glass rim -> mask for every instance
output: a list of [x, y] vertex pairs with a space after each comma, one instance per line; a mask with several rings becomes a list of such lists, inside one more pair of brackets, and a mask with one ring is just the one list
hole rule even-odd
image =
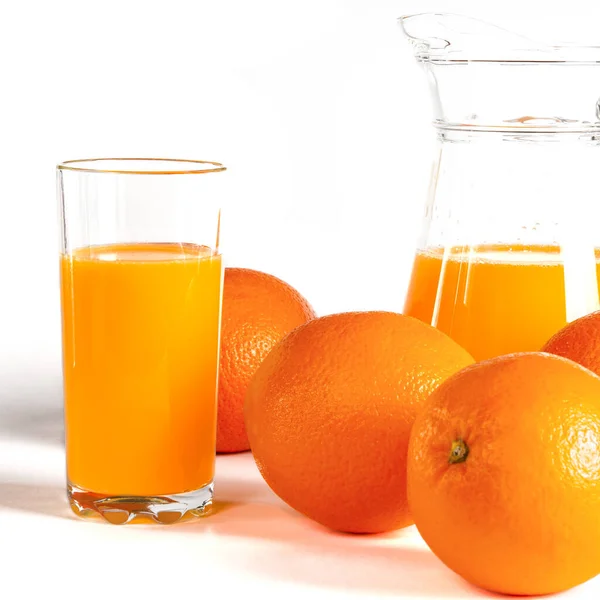
[[[174, 175], [201, 174], [226, 171], [227, 169], [224, 165], [218, 162], [193, 159], [155, 158], [140, 158], [129, 157], [125, 158], [98, 158], [76, 159], [64, 161], [58, 164], [56, 168], [60, 171], [70, 171], [92, 173], [104, 173], [138, 175]], [[136, 161], [153, 162], [160, 164], [175, 165], [192, 164], [199, 166], [195, 168], [167, 168], [147, 169], [147, 170], [136, 168], [100, 168], [89, 165], [88, 163], [105, 163], [110, 161], [124, 163]]]

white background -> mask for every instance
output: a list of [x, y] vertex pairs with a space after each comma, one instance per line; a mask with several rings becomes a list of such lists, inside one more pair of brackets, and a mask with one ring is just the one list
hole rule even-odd
[[[24, 586], [13, 598], [26, 597], [36, 582], [67, 593], [88, 585], [107, 594], [131, 567], [140, 587], [123, 584], [130, 593], [168, 592], [170, 579], [189, 583], [171, 588], [197, 598], [208, 577], [201, 566], [209, 564], [224, 591], [240, 586], [306, 597], [302, 586], [326, 597], [337, 594], [463, 596], [468, 592], [431, 557], [403, 564], [380, 548], [407, 543], [401, 535], [378, 542], [345, 540], [315, 530], [278, 504], [259, 480], [248, 457], [220, 462], [221, 473], [230, 474], [228, 492], [235, 503], [258, 496], [270, 509], [240, 507], [232, 521], [252, 530], [252, 518], [260, 524], [245, 541], [223, 512], [213, 528], [234, 534], [229, 546], [217, 540], [191, 547], [186, 533], [170, 533], [153, 547], [154, 533], [118, 533], [64, 519], [62, 499], [56, 500], [63, 478], [60, 420], [60, 343], [54, 167], [60, 160], [101, 156], [156, 156], [218, 160], [228, 165], [232, 192], [224, 223], [227, 264], [268, 270], [295, 285], [321, 314], [355, 309], [401, 309], [430, 170], [427, 90], [394, 21], [401, 14], [438, 9], [488, 17], [528, 32], [599, 43], [597, 2], [578, 0], [557, 3], [505, 0], [501, 2], [401, 0], [197, 0], [193, 1], [69, 0], [0, 2], [0, 267], [0, 571], [0, 598], [12, 583]], [[280, 555], [298, 564], [290, 572], [276, 566]], [[251, 480], [252, 495], [236, 484], [236, 476]], [[199, 577], [184, 578], [195, 566]], [[255, 560], [263, 552], [267, 566]], [[392, 575], [405, 569], [406, 578]]]

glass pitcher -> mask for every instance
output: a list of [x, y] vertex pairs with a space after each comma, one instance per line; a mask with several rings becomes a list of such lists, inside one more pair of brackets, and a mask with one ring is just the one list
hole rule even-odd
[[548, 338], [570, 321], [599, 308], [600, 249], [600, 47], [543, 44], [475, 19], [448, 14], [419, 14], [400, 18], [401, 28], [412, 45], [416, 59], [426, 73], [433, 104], [436, 147], [423, 227], [403, 311], [443, 330], [480, 360], [510, 352], [539, 350]]

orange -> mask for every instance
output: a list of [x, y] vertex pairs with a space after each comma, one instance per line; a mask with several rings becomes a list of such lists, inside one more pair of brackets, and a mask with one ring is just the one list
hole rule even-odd
[[494, 358], [468, 367], [447, 380], [432, 394], [416, 421], [410, 439], [408, 466], [408, 496], [410, 509], [421, 535], [436, 555], [449, 567], [473, 584], [491, 591], [515, 595], [547, 594], [569, 589], [600, 573], [600, 380], [596, 375], [569, 360], [544, 353], [521, 353]]
[[292, 287], [274, 276], [248, 269], [238, 268], [226, 268], [224, 279], [217, 422], [217, 451], [222, 453], [249, 450], [249, 445], [244, 424], [243, 408], [244, 398], [249, 382], [265, 357], [277, 342], [292, 330], [315, 317], [315, 313], [305, 298]]
[[600, 310], [580, 318], [570, 323], [553, 336], [544, 346], [542, 351], [565, 357], [574, 361], [600, 375]]
[[383, 532], [412, 524], [406, 497], [406, 462], [409, 432], [420, 406], [434, 388], [447, 377], [473, 361], [470, 355], [443, 333], [413, 318], [389, 312], [365, 312], [333, 315], [314, 320], [292, 332], [265, 359], [249, 387], [245, 409], [248, 436], [258, 468], [273, 491], [292, 507], [312, 519], [332, 529], [357, 533]]

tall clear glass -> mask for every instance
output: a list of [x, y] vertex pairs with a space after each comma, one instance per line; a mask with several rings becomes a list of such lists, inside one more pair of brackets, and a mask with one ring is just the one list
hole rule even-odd
[[216, 444], [216, 402], [223, 270], [219, 246], [223, 167], [220, 163], [163, 159], [91, 159], [65, 162], [58, 166], [57, 177], [61, 226], [60, 257], [68, 498], [73, 511], [80, 516], [101, 516], [113, 523], [126, 523], [135, 519], [167, 523], [206, 513], [211, 505]]
[[599, 308], [600, 240], [600, 193], [597, 183], [600, 164], [600, 48], [541, 43], [475, 19], [449, 14], [423, 14], [401, 17], [400, 24], [427, 79], [433, 106], [436, 145], [429, 194], [425, 205], [424, 222], [404, 311], [445, 331], [479, 360], [514, 351], [538, 350], [551, 335], [569, 321]]

